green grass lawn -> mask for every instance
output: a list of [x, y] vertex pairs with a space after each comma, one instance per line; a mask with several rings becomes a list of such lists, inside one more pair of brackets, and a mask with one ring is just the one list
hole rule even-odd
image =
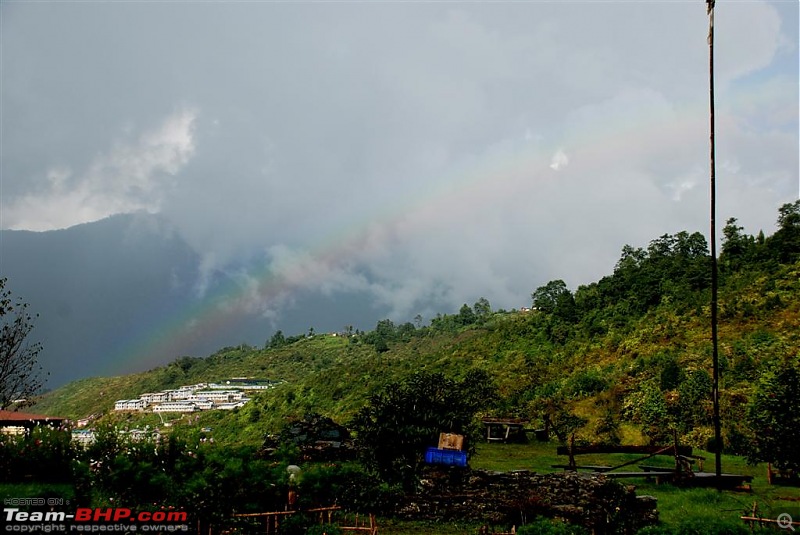
[[[723, 455], [722, 463], [723, 472], [750, 475], [754, 476], [751, 492], [729, 491], [720, 491], [710, 488], [682, 488], [668, 484], [657, 484], [641, 479], [623, 479], [624, 484], [635, 486], [637, 494], [655, 496], [658, 500], [658, 508], [661, 521], [668, 525], [675, 525], [688, 520], [701, 521], [711, 519], [741, 524], [740, 517], [751, 511], [755, 502], [763, 517], [775, 518], [782, 512], [789, 512], [794, 518], [800, 518], [800, 488], [768, 484], [766, 480], [766, 465], [749, 466], [741, 457]], [[552, 468], [552, 464], [566, 464], [566, 457], [556, 455], [556, 443], [531, 442], [527, 444], [482, 443], [478, 445], [476, 455], [470, 459], [470, 468], [498, 471], [527, 470], [541, 473], [562, 471]], [[442, 523], [400, 522], [382, 518], [379, 522], [380, 533], [391, 535], [475, 535], [478, 526], [464, 523]], [[641, 458], [637, 455], [614, 454], [610, 455], [580, 455], [580, 464], [614, 466]], [[661, 466], [670, 469], [675, 466], [670, 456], [656, 456], [640, 463]], [[694, 452], [705, 457], [704, 471], [714, 471], [714, 454], [706, 452]], [[634, 463], [628, 470], [637, 471], [639, 463]]]
[[[754, 476], [751, 492], [728, 491], [700, 488], [686, 489], [667, 484], [659, 484], [638, 478], [619, 480], [626, 484], [635, 486], [637, 494], [656, 496], [660, 518], [665, 524], [675, 524], [690, 518], [697, 519], [714, 518], [724, 520], [739, 521], [742, 515], [751, 511], [755, 503], [764, 517], [776, 518], [782, 512], [795, 513], [800, 518], [800, 488], [767, 484], [765, 464], [749, 466], [742, 457], [722, 455], [722, 473], [734, 473]], [[567, 463], [567, 457], [555, 455], [557, 443], [532, 442], [527, 444], [511, 444], [483, 443], [478, 445], [477, 453], [470, 461], [471, 468], [503, 471], [524, 469], [542, 473], [559, 471], [550, 465]], [[615, 466], [643, 457], [638, 455], [622, 454], [607, 455], [583, 455], [578, 458], [578, 464]], [[671, 468], [675, 466], [671, 458], [667, 456], [656, 456], [641, 463]], [[704, 471], [714, 472], [714, 454], [706, 452], [694, 452], [705, 457]], [[638, 470], [638, 462], [627, 468], [632, 471]]]

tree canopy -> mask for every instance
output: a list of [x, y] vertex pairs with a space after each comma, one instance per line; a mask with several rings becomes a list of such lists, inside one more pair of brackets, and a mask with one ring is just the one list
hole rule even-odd
[[748, 456], [751, 461], [772, 462], [778, 469], [800, 471], [800, 357], [776, 363], [760, 376], [747, 409], [747, 419], [749, 426], [753, 431], [753, 447]]
[[439, 373], [417, 372], [403, 381], [392, 383], [371, 395], [366, 406], [358, 412], [350, 426], [356, 432], [356, 444], [365, 463], [390, 482], [412, 485], [423, 461], [427, 447], [436, 446], [439, 434], [445, 432], [467, 435], [467, 444], [476, 439], [480, 432], [475, 426], [474, 418], [477, 412], [488, 407], [495, 396], [495, 388], [488, 374], [481, 370], [471, 370], [462, 380], [456, 380]]
[[0, 332], [0, 409], [5, 409], [13, 404], [20, 408], [34, 403], [31, 398], [43, 387], [42, 369], [38, 362], [38, 356], [42, 349], [41, 343], [29, 341], [29, 336], [34, 327], [33, 322], [35, 317], [28, 309], [29, 305], [20, 298], [13, 298], [11, 291], [6, 288], [7, 278], [0, 278], [0, 321], [2, 325]]

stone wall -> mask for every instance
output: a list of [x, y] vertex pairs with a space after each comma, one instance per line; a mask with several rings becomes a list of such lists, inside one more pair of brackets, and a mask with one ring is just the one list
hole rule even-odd
[[405, 498], [398, 511], [399, 517], [418, 520], [468, 520], [500, 525], [522, 525], [538, 516], [558, 518], [583, 526], [596, 533], [633, 533], [640, 528], [658, 521], [656, 499], [650, 496], [636, 496], [633, 486], [625, 486], [602, 475], [584, 474], [571, 472], [540, 474], [526, 471], [498, 472], [465, 469], [428, 467], [422, 477], [420, 492]]

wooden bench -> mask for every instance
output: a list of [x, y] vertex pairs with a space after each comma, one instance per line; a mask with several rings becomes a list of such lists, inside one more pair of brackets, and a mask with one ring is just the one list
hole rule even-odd
[[507, 442], [525, 437], [524, 421], [517, 419], [484, 418], [482, 421], [486, 429], [486, 438], [487, 442]]
[[[674, 447], [621, 445], [617, 446], [609, 445], [591, 445], [589, 446], [575, 446], [572, 450], [573, 455], [596, 454], [655, 454], [667, 456], [674, 456], [676, 452]], [[692, 456], [692, 448], [689, 446], [679, 446], [677, 449], [677, 454], [683, 456]], [[557, 455], [569, 455], [570, 449], [568, 446], [557, 446]]]
[[606, 472], [612, 469], [614, 467], [603, 465], [580, 465], [572, 466], [568, 464], [554, 464], [550, 466], [553, 468], [562, 468], [565, 470], [587, 470], [595, 472]]
[[659, 484], [663, 482], [671, 481], [675, 478], [676, 474], [674, 471], [644, 471], [640, 472], [608, 472], [604, 474], [607, 477], [615, 479], [620, 478], [641, 478], [650, 479], [655, 478], [656, 483]]
[[673, 467], [656, 466], [650, 465], [638, 465], [641, 470], [645, 472], [655, 472], [670, 471], [674, 471]]

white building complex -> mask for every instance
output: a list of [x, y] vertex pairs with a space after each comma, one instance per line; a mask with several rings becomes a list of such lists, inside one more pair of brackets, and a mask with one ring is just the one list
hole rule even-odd
[[153, 413], [170, 412], [189, 413], [201, 410], [195, 402], [189, 401], [168, 401], [153, 406]]
[[148, 406], [148, 402], [140, 398], [139, 399], [119, 400], [115, 402], [115, 411], [142, 411]]
[[251, 399], [246, 396], [245, 390], [261, 390], [274, 387], [273, 383], [265, 385], [261, 384], [253, 385], [229, 381], [224, 385], [213, 383], [203, 383], [157, 392], [151, 392], [140, 395], [138, 399], [118, 400], [115, 404], [114, 411], [143, 411], [149, 408], [155, 413], [172, 412], [186, 413], [207, 410], [230, 410], [244, 406]]

